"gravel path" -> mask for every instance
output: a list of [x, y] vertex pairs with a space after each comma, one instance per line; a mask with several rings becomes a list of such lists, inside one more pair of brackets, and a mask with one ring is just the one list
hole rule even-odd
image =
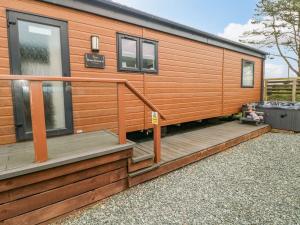
[[151, 181], [143, 184], [111, 197], [95, 205], [70, 216], [57, 223], [66, 225], [103, 224], [156, 224], [258, 224], [269, 225], [282, 224], [287, 225], [300, 224], [300, 135], [272, 133], [268, 133], [258, 138], [239, 145], [233, 148]]

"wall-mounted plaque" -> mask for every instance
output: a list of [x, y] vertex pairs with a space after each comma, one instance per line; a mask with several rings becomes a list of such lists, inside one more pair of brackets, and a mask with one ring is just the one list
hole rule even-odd
[[97, 54], [98, 53], [86, 53], [85, 56], [85, 67], [90, 68], [98, 68], [103, 69], [105, 66], [105, 56]]

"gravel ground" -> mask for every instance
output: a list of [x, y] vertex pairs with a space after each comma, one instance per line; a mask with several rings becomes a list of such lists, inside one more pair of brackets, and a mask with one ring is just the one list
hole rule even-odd
[[97, 204], [69, 216], [55, 224], [73, 225], [112, 224], [191, 224], [258, 224], [269, 225], [282, 224], [287, 225], [300, 224], [300, 134], [269, 133], [260, 137], [237, 146], [233, 148], [146, 183], [139, 185], [105, 200]]

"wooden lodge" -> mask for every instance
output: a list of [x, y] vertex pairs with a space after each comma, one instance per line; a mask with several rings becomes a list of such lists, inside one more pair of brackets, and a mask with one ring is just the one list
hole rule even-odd
[[[255, 126], [240, 124], [236, 121], [184, 131], [161, 138], [161, 127], [231, 115], [240, 112], [242, 104], [262, 100], [265, 52], [189, 27], [142, 12], [107, 0], [72, 1], [64, 0], [1, 0], [0, 5], [0, 224], [34, 224], [43, 223], [136, 185], [189, 164], [265, 133], [271, 129], [266, 125]], [[128, 140], [128, 133], [138, 131], [153, 132], [153, 139], [139, 142]]]

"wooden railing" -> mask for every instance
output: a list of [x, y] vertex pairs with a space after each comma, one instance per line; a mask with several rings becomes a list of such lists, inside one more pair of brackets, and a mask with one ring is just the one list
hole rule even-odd
[[265, 101], [272, 100], [280, 100], [280, 101], [284, 100], [296, 102], [296, 101], [300, 101], [300, 78], [280, 78], [274, 79], [276, 78], [272, 79], [265, 79], [264, 82], [264, 99]]
[[[145, 104], [152, 110], [158, 113], [161, 119], [165, 120], [166, 119], [162, 112], [156, 107], [142, 94], [131, 85], [127, 80], [123, 79], [88, 78], [74, 77], [53, 77], [22, 75], [0, 75], [0, 80], [10, 80], [8, 81], [24, 80], [28, 81], [30, 86], [30, 103], [32, 126], [33, 140], [34, 144], [35, 158], [35, 162], [45, 162], [48, 158], [46, 129], [44, 108], [43, 89], [42, 83], [45, 81], [77, 82], [87, 82], [110, 83], [117, 83], [117, 93], [118, 115], [118, 128], [119, 144], [126, 144], [126, 127], [125, 104], [125, 92], [127, 88]], [[153, 136], [154, 140], [154, 150], [155, 162], [158, 163], [161, 157], [161, 128], [159, 123], [154, 125], [154, 132]]]

